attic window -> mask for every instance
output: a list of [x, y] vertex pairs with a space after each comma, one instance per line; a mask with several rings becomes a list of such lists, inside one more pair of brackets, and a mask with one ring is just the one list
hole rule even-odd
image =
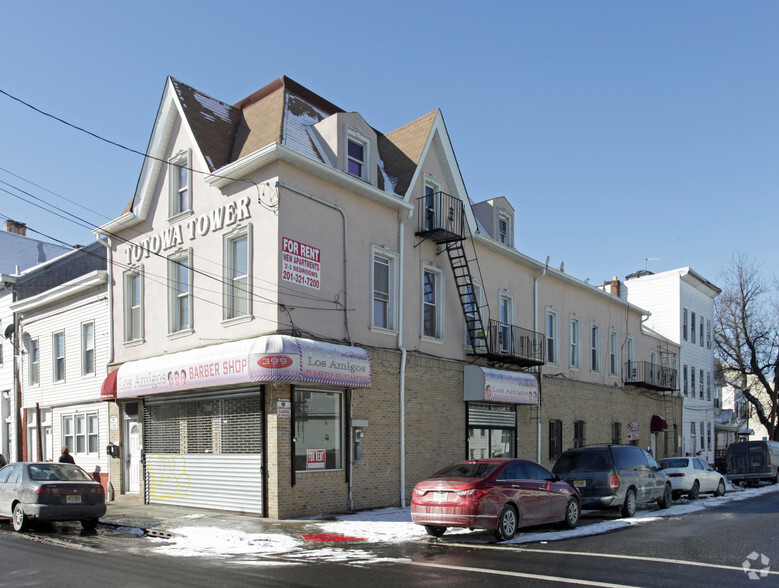
[[191, 187], [192, 183], [191, 160], [191, 152], [188, 150], [178, 154], [169, 160], [169, 185], [170, 189], [169, 208], [169, 216], [173, 218], [192, 211], [192, 194]]
[[511, 217], [503, 211], [500, 211], [498, 215], [498, 241], [502, 244], [509, 246], [511, 246]]
[[350, 174], [362, 179], [369, 181], [369, 162], [370, 144], [367, 139], [355, 133], [350, 131], [347, 138], [346, 171]]

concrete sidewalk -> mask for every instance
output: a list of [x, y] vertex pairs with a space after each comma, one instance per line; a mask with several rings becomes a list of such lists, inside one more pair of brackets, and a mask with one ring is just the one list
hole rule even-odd
[[300, 536], [317, 521], [299, 520], [287, 520], [283, 521], [264, 519], [256, 514], [244, 514], [234, 512], [175, 506], [145, 504], [120, 501], [107, 502], [107, 513], [99, 519], [101, 524], [117, 527], [127, 527], [140, 529], [150, 536], [167, 538], [175, 535], [176, 529], [196, 527], [227, 529], [249, 533], [276, 533]]

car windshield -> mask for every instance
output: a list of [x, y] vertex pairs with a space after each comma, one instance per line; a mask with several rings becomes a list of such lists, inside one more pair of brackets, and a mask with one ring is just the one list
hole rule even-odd
[[677, 468], [686, 468], [688, 465], [688, 460], [683, 458], [676, 459], [671, 459], [665, 460], [660, 464], [662, 469]]
[[71, 464], [30, 464], [29, 469], [30, 479], [37, 481], [92, 481], [91, 477], [79, 467]]
[[467, 463], [461, 463], [453, 464], [433, 474], [430, 478], [468, 478], [481, 479], [489, 475], [498, 465], [494, 463], [472, 462]]
[[610, 455], [607, 449], [590, 449], [592, 450], [575, 451], [577, 450], [564, 452], [558, 459], [553, 468], [554, 474], [563, 474], [575, 471], [583, 472], [586, 471], [600, 471], [609, 469], [611, 465]]

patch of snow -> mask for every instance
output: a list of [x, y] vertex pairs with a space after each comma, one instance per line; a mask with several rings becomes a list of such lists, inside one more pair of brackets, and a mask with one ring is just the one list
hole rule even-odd
[[[383, 561], [396, 561], [377, 557], [360, 546], [375, 543], [400, 543], [424, 540], [428, 538], [423, 526], [414, 524], [411, 520], [409, 508], [386, 508], [335, 516], [336, 520], [318, 520], [306, 525], [306, 532], [338, 533], [362, 539], [359, 544], [346, 542], [340, 547], [304, 542], [302, 536], [281, 532], [251, 533], [209, 526], [198, 526], [169, 529], [175, 535], [169, 539], [151, 539], [158, 544], [153, 548], [156, 552], [172, 556], [224, 558], [246, 556], [266, 559], [247, 561], [240, 560], [235, 563], [250, 565], [288, 565], [298, 560], [302, 563], [314, 560], [356, 563], [375, 563]], [[667, 509], [660, 509], [654, 505], [648, 505], [631, 518], [618, 518], [582, 525], [572, 530], [558, 530], [550, 526], [520, 531], [515, 538], [503, 544], [517, 544], [554, 541], [599, 534], [630, 526], [645, 524], [664, 518], [679, 516], [778, 491], [778, 485], [745, 489], [731, 486], [725, 496], [678, 502]], [[485, 532], [474, 532], [460, 528], [449, 528], [444, 537], [456, 535], [458, 542], [485, 543]], [[187, 518], [199, 518], [204, 515], [195, 514]], [[595, 511], [583, 511], [585, 515]]]
[[218, 117], [225, 122], [231, 123], [229, 114], [231, 106], [195, 91], [194, 96], [195, 98], [205, 110], [200, 113], [207, 119], [211, 121], [215, 121], [217, 116]]
[[384, 191], [395, 196], [401, 197], [395, 192], [395, 188], [397, 184], [397, 178], [393, 178], [388, 175], [385, 170], [383, 160], [379, 155], [378, 160], [378, 166], [382, 175], [384, 182]]

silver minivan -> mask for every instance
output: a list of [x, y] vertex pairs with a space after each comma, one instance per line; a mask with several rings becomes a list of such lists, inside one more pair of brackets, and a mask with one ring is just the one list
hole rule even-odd
[[779, 441], [747, 441], [734, 443], [729, 446], [727, 452], [727, 478], [734, 483], [757, 483], [761, 481], [767, 481], [774, 484], [779, 480]]

